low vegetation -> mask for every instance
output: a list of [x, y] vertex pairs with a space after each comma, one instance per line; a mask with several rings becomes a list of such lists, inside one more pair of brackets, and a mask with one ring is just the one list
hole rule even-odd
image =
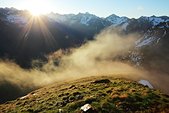
[[79, 113], [83, 112], [79, 109], [86, 104], [90, 104], [95, 111], [99, 113], [121, 113], [125, 112], [144, 113], [151, 113], [155, 112], [160, 113], [160, 112], [165, 113], [169, 113], [169, 96], [160, 92], [160, 91], [149, 88], [141, 85], [136, 82], [128, 80], [111, 78], [111, 77], [92, 77], [78, 80], [72, 82], [58, 83], [35, 91], [25, 96], [13, 101], [7, 102], [4, 104], [0, 105], [0, 112], [7, 112], [14, 113], [19, 112], [30, 113], [34, 112], [55, 113]]

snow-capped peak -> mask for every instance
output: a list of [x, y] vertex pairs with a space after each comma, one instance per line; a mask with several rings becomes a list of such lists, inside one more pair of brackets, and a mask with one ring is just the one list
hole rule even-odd
[[8, 22], [17, 24], [22, 25], [26, 24], [28, 22], [28, 18], [27, 11], [23, 10], [25, 11], [21, 10], [18, 10], [14, 8], [0, 8], [0, 12], [2, 16], [1, 15], [1, 19]]
[[28, 20], [24, 17], [20, 15], [8, 15], [7, 18], [8, 21], [12, 23], [22, 24], [26, 24]]
[[55, 13], [51, 13], [47, 15], [49, 19], [51, 19], [57, 22], [63, 22], [63, 23], [67, 21], [71, 20], [72, 17], [76, 15], [72, 14], [65, 14], [63, 15]]
[[85, 13], [80, 13], [76, 16], [79, 16], [80, 22], [80, 23], [85, 25], [88, 26], [90, 21], [93, 19], [95, 19], [100, 18], [96, 16], [87, 12]]
[[169, 22], [169, 18], [167, 17], [162, 16], [162, 17], [151, 16], [151, 17], [142, 16], [142, 17], [139, 18], [142, 19], [149, 21], [149, 23], [150, 21], [152, 25], [155, 26], [161, 23], [162, 22]]
[[78, 22], [81, 24], [88, 26], [90, 21], [93, 19], [95, 19], [100, 18], [96, 16], [87, 12], [85, 13], [78, 13], [77, 15], [73, 14], [67, 14], [63, 15], [51, 13], [48, 15], [49, 18], [55, 20], [55, 21], [64, 23], [67, 22], [70, 24], [72, 24]]
[[119, 25], [126, 22], [128, 19], [127, 17], [120, 17], [114, 14], [111, 15], [105, 19], [110, 22], [111, 22], [112, 25], [115, 26]]

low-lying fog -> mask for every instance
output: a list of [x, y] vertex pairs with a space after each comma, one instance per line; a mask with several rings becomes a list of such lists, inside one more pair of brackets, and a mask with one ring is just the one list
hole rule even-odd
[[[147, 70], [142, 68], [140, 69], [134, 65], [114, 59], [116, 59], [116, 57], [125, 55], [130, 49], [134, 47], [134, 43], [138, 38], [138, 34], [122, 35], [118, 34], [114, 31], [108, 29], [103, 31], [99, 34], [95, 36], [95, 40], [90, 41], [78, 48], [72, 49], [70, 50], [71, 52], [67, 54], [63, 54], [63, 52], [59, 51], [50, 56], [49, 57], [49, 62], [40, 69], [35, 68], [28, 70], [23, 69], [16, 64], [12, 62], [8, 61], [0, 61], [0, 97], [2, 97], [0, 101], [1, 103], [7, 101], [5, 100], [10, 100], [26, 94], [26, 93], [38, 88], [55, 82], [59, 82], [69, 80], [78, 79], [84, 77], [107, 75], [117, 77], [121, 77], [137, 81], [141, 79], [145, 79], [149, 81], [155, 88], [160, 89], [164, 92], [169, 93], [168, 87], [167, 87], [169, 79], [169, 75], [162, 74], [155, 71], [150, 72]], [[54, 65], [54, 59], [59, 61], [58, 66]]]

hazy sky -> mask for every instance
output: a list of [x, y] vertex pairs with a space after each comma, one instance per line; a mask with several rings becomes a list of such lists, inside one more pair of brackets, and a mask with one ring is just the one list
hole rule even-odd
[[[135, 17], [136, 18], [141, 16], [145, 16], [158, 15], [156, 16], [163, 15], [168, 15], [169, 17], [169, 0], [0, 0], [0, 7], [14, 7], [18, 9], [28, 9], [32, 6], [35, 5], [39, 7], [43, 8], [45, 13], [53, 11], [53, 12], [63, 14], [67, 14], [72, 13], [76, 14], [80, 12], [84, 13], [87, 12], [92, 13], [98, 16], [103, 17], [110, 16], [108, 15], [115, 14], [121, 16]], [[36, 4], [33, 2], [38, 1], [38, 5], [36, 2]]]

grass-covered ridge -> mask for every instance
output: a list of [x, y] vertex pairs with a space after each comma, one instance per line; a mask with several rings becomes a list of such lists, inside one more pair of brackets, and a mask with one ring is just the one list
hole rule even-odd
[[162, 112], [166, 113], [169, 112], [169, 96], [164, 94], [157, 90], [153, 90], [141, 85], [136, 82], [128, 80], [111, 78], [112, 77], [91, 77], [70, 82], [60, 83], [55, 84], [35, 91], [31, 93], [24, 97], [18, 98], [17, 100], [13, 101], [0, 105], [0, 112], [8, 112], [12, 113], [19, 112], [36, 112], [34, 113], [41, 112], [47, 112], [51, 113], [68, 112], [77, 113], [81, 112], [80, 107], [86, 104], [91, 104], [94, 110], [100, 113], [112, 113], [135, 112], [144, 112], [149, 113], [158, 112], [156, 113]]

